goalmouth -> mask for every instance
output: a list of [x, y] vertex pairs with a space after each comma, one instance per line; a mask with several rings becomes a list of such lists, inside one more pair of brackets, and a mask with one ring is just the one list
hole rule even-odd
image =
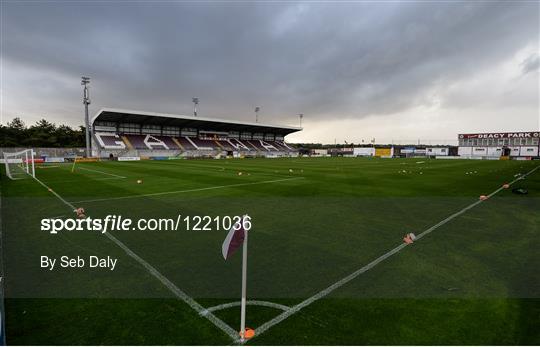
[[5, 166], [6, 174], [9, 178], [13, 180], [22, 179], [30, 176], [31, 177], [35, 178], [34, 152], [33, 149], [27, 149], [17, 152], [3, 152], [3, 158]]

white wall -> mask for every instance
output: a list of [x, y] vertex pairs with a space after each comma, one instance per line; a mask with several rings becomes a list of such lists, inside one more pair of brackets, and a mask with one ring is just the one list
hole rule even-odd
[[[458, 147], [458, 155], [462, 157], [500, 157], [502, 153], [502, 147]], [[510, 151], [510, 156], [515, 157], [534, 157], [539, 156], [540, 151], [538, 146], [516, 146], [514, 147], [509, 147]]]
[[539, 148], [536, 146], [521, 146], [520, 152], [520, 156], [538, 156]]
[[324, 156], [328, 154], [328, 150], [326, 149], [314, 149], [314, 155], [319, 155]]
[[488, 154], [486, 155], [493, 157], [500, 157], [502, 153], [502, 147], [488, 147]]
[[472, 150], [472, 156], [488, 156], [488, 148], [486, 147], [473, 147]]
[[[7, 159], [8, 163], [21, 163], [23, 162], [21, 158], [11, 158]], [[0, 163], [5, 164], [5, 160], [4, 158], [0, 158]]]
[[460, 147], [462, 146], [458, 147], [458, 155], [461, 156], [471, 156], [472, 154], [472, 147]]
[[429, 147], [431, 148], [427, 148], [426, 153], [429, 156], [434, 156], [432, 155], [439, 156], [447, 156], [448, 154], [449, 149], [448, 148], [440, 147]]
[[511, 151], [510, 156], [519, 156], [520, 154], [520, 147], [509, 147]]
[[356, 156], [374, 156], [375, 152], [375, 148], [373, 147], [359, 147], [353, 149], [353, 155]]

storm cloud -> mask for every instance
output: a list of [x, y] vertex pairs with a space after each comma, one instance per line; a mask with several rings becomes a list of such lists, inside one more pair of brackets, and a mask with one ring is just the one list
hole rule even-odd
[[[80, 75], [92, 76], [92, 111], [104, 106], [183, 114], [191, 114], [191, 96], [200, 97], [200, 115], [252, 121], [254, 106], [262, 106], [261, 120], [268, 123], [297, 124], [296, 113], [305, 113], [306, 129], [303, 140], [328, 141], [321, 130], [330, 128], [351, 138], [354, 131], [363, 136], [371, 136], [362, 132], [375, 119], [385, 122], [418, 122], [409, 115], [416, 110], [426, 110], [424, 123], [438, 123], [434, 127], [419, 126], [419, 136], [437, 130], [441, 113], [455, 120], [470, 121], [473, 128], [477, 126], [470, 115], [478, 114], [478, 126], [489, 113], [494, 125], [502, 124], [508, 115], [500, 107], [521, 111], [522, 123], [508, 125], [509, 129], [538, 127], [538, 78], [539, 4], [535, 2], [408, 2], [404, 3], [262, 2], [9, 2], [2, 2], [2, 115], [4, 123], [16, 115], [32, 121], [41, 117], [78, 126], [82, 121]], [[402, 132], [410, 130], [388, 126], [387, 132]], [[455, 124], [448, 132], [458, 131]]]

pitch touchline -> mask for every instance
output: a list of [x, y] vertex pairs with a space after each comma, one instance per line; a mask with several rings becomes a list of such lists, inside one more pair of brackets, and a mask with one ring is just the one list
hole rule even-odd
[[[403, 243], [396, 247], [359, 269], [309, 298], [294, 306], [255, 329], [256, 333], [255, 337], [260, 335], [275, 325], [278, 324], [292, 315], [316, 301], [326, 296], [335, 290], [346, 284], [391, 256], [399, 252], [409, 245], [405, 243]], [[450, 216], [419, 234], [416, 240], [420, 239], [443, 225], [483, 202], [482, 200], [479, 200], [466, 207]], [[527, 173], [513, 180], [513, 181], [508, 184], [511, 185], [536, 171], [540, 166], [538, 166]], [[491, 197], [505, 188], [500, 187], [487, 196]], [[237, 338], [236, 343], [244, 343]]]
[[[159, 271], [135, 253], [128, 247], [110, 233], [105, 233], [105, 235], [119, 247], [146, 269], [149, 273], [155, 277], [172, 292], [175, 296], [183, 301], [187, 304], [199, 314], [207, 319], [233, 339], [237, 338], [238, 334], [236, 331], [220, 319], [206, 309], [180, 289], [164, 276]], [[72, 209], [75, 209], [74, 205], [67, 201], [36, 177], [33, 177], [36, 181], [54, 195], [65, 204]]]
[[119, 197], [103, 198], [75, 201], [71, 203], [84, 203], [106, 201], [125, 199], [129, 199], [145, 197], [149, 197], [165, 195], [193, 192], [211, 190], [237, 187], [255, 185], [263, 184], [274, 183], [293, 180], [304, 179], [304, 177], [296, 177], [292, 178], [262, 181], [258, 182], [242, 183], [226, 185], [208, 187], [174, 191], [162, 192], [143, 194], [124, 196]]

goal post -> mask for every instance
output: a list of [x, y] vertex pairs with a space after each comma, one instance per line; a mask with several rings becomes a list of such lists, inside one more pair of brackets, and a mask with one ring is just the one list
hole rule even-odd
[[35, 178], [35, 172], [34, 153], [33, 149], [27, 149], [17, 152], [3, 152], [3, 156], [5, 167], [6, 174], [9, 178], [13, 180], [20, 179], [30, 176]]

